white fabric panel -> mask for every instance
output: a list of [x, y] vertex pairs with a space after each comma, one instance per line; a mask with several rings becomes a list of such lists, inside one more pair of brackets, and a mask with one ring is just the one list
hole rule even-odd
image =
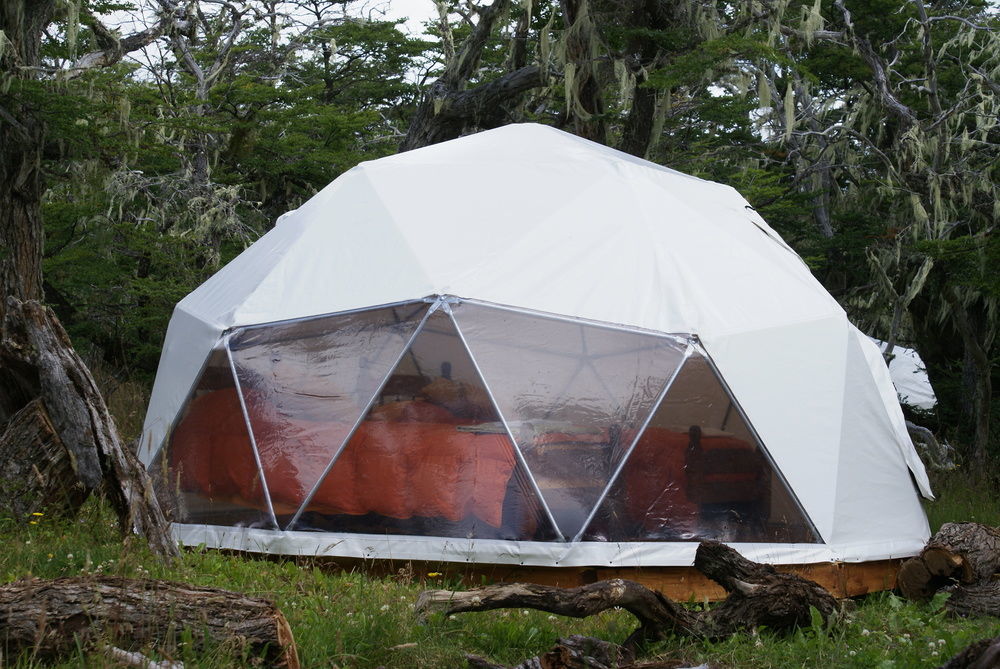
[[[187, 546], [203, 545], [241, 551], [295, 555], [469, 563], [485, 563], [536, 566], [601, 566], [614, 567], [693, 566], [697, 543], [617, 542], [583, 542], [572, 544], [552, 542], [525, 542], [390, 535], [341, 534], [292, 531], [283, 532], [237, 527], [174, 524], [172, 528], [173, 538]], [[911, 540], [886, 540], [853, 545], [730, 543], [732, 547], [749, 559], [772, 564], [799, 564], [835, 561], [859, 562], [907, 557], [918, 553], [925, 543]]]
[[892, 427], [894, 438], [893, 442], [912, 473], [922, 495], [930, 500], [934, 498], [924, 464], [917, 453], [905, 424], [905, 419], [887, 368], [882, 357], [880, 349], [869, 338], [852, 325], [851, 328], [858, 345], [866, 360], [870, 375], [874, 382], [882, 400], [885, 411], [883, 418], [887, 418]]
[[[705, 337], [703, 343], [764, 444], [823, 539], [829, 542], [836, 514], [835, 495], [842, 416], [847, 322], [845, 318], [829, 318], [795, 325], [717, 337]], [[815, 350], [823, 350], [824, 356], [815, 355]]]
[[[930, 536], [929, 526], [909, 476], [908, 464], [898, 443], [895, 429], [883, 407], [881, 393], [872, 374], [861, 344], [875, 345], [853, 328], [847, 334], [847, 381], [844, 391], [844, 413], [837, 480], [836, 513], [831, 542], [835, 544], [874, 541], [887, 537], [901, 538], [925, 542]], [[873, 512], [872, 490], [878, 491], [878, 513]]]

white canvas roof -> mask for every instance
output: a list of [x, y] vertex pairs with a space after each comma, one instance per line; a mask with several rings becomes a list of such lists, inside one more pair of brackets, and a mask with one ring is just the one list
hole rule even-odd
[[[929, 497], [928, 478], [909, 438], [895, 392], [877, 346], [857, 330], [800, 259], [734, 189], [673, 171], [545, 126], [528, 124], [509, 126], [360, 165], [339, 177], [177, 305], [168, 330], [139, 453], [148, 465], [169, 430], [211, 350], [227, 330], [241, 326], [307, 317], [444, 294], [661, 333], [690, 333], [698, 337], [825, 543], [743, 545], [744, 554], [773, 562], [864, 561], [915, 554], [930, 535], [914, 484]], [[174, 530], [183, 541], [251, 550], [543, 564], [691, 565], [695, 545], [647, 543], [457, 542], [453, 539], [346, 536], [335, 541], [308, 533], [182, 525]]]

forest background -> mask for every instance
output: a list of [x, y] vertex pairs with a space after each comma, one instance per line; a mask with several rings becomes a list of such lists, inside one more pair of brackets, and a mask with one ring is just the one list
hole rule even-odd
[[[493, 4], [428, 0], [427, 33], [414, 37], [379, 7], [358, 2], [247, 0], [13, 0], [0, 7], [0, 270], [18, 266], [17, 233], [36, 225], [44, 236], [43, 293], [90, 364], [112, 372], [104, 388], [150, 386], [173, 304], [310, 196], [361, 161], [507, 123], [529, 121], [552, 125], [661, 164], [736, 187], [801, 256], [862, 330], [891, 344], [916, 347], [922, 355], [941, 403], [934, 414], [909, 414], [951, 442], [970, 469], [995, 472], [1000, 450], [996, 329], [1000, 299], [1000, 243], [994, 233], [1000, 216], [1000, 8], [985, 0], [702, 0], [493, 0]], [[24, 203], [25, 183], [34, 184], [41, 206], [35, 219]], [[484, 199], [517, 197], [482, 183]], [[448, 198], [448, 182], [427, 197]]]

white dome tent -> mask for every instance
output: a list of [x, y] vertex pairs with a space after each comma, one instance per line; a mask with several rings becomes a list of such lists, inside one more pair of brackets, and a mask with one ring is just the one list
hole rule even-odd
[[681, 174], [542, 125], [513, 125], [359, 165], [337, 179], [178, 304], [169, 327], [139, 452], [174, 515], [174, 536], [185, 544], [285, 554], [567, 567], [691, 566], [698, 539], [726, 540], [750, 559], [781, 564], [877, 561], [916, 554], [930, 535], [916, 488], [930, 496], [926, 473], [910, 442], [892, 384], [876, 345], [857, 330], [796, 255], [733, 188]]

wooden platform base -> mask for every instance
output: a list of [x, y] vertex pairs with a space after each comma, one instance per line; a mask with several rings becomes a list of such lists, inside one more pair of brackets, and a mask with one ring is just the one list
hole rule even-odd
[[[367, 560], [344, 558], [306, 558], [299, 561], [322, 568], [330, 568], [382, 576], [401, 575], [432, 585], [436, 583], [453, 587], [469, 587], [498, 582], [526, 582], [564, 587], [574, 587], [602, 580], [617, 578], [628, 579], [660, 592], [676, 601], [717, 601], [727, 598], [722, 588], [692, 567], [607, 568], [593, 567], [568, 568], [422, 562], [418, 561]], [[896, 578], [903, 559], [894, 559], [861, 563], [822, 563], [776, 566], [778, 571], [794, 573], [819, 583], [837, 598], [853, 597], [896, 587]]]

